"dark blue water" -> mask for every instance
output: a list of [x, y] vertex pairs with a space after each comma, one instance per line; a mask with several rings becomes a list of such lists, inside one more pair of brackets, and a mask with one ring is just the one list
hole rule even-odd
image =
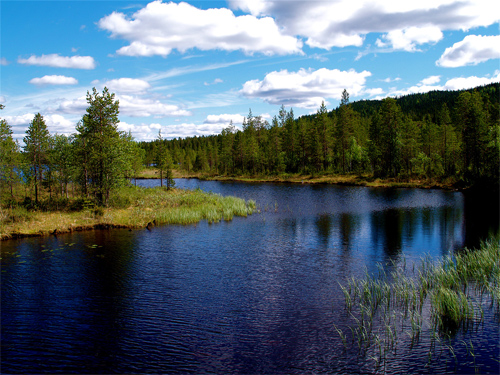
[[[345, 309], [339, 283], [376, 271], [378, 261], [387, 269], [403, 262], [410, 264], [426, 255], [436, 259], [466, 246], [472, 246], [489, 235], [498, 233], [498, 207], [478, 203], [457, 192], [410, 189], [380, 189], [307, 185], [227, 183], [192, 180], [176, 180], [177, 187], [194, 188], [256, 200], [260, 211], [248, 217], [222, 223], [156, 227], [152, 230], [105, 230], [2, 242], [1, 373], [243, 373], [248, 374], [289, 373], [444, 373], [473, 373], [477, 369], [483, 373], [498, 373], [499, 326], [493, 311], [485, 309], [485, 323], [473, 332], [457, 335], [453, 340], [457, 361], [445, 350], [439, 359], [428, 363], [429, 340], [424, 339], [410, 350], [410, 340], [401, 335], [398, 352], [387, 362], [385, 369], [377, 368], [370, 356], [345, 348], [334, 326], [347, 329], [355, 323]], [[470, 355], [461, 341], [474, 344], [474, 356]], [[140, 181], [145, 187], [158, 184], [157, 179]]]

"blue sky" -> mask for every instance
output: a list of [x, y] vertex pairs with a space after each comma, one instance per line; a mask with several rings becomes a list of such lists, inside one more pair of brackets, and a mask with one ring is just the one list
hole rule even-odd
[[351, 101], [383, 98], [433, 90], [456, 90], [500, 81], [500, 6], [497, 0], [441, 0], [395, 1], [381, 0], [275, 1], [253, 0], [168, 2], [164, 1], [9, 1], [1, 0], [1, 71], [0, 102], [6, 106], [0, 114], [12, 126], [14, 137], [21, 142], [34, 115], [39, 112], [45, 119], [51, 134], [72, 134], [87, 106], [85, 95], [95, 86], [100, 92], [106, 85], [120, 101], [120, 130], [131, 131], [137, 141], [156, 139], [160, 128], [164, 138], [216, 134], [233, 122], [238, 128], [249, 111], [270, 121], [282, 105], [293, 110], [296, 117], [316, 112], [323, 100], [329, 110], [337, 107], [343, 88], [349, 92]]

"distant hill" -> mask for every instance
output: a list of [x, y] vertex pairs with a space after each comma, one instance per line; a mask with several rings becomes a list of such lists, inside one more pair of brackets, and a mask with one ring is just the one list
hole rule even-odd
[[[397, 103], [401, 108], [402, 112], [411, 116], [414, 120], [422, 118], [426, 114], [430, 114], [433, 120], [435, 120], [436, 115], [445, 103], [450, 110], [454, 107], [456, 100], [460, 94], [465, 91], [472, 92], [475, 90], [479, 92], [485, 102], [498, 106], [500, 101], [500, 83], [493, 83], [488, 85], [478, 87], [466, 90], [444, 91], [432, 91], [425, 93], [412, 94], [403, 96], [396, 98]], [[356, 112], [360, 113], [362, 117], [369, 117], [379, 109], [381, 102], [380, 100], [362, 100], [351, 103], [352, 107]]]

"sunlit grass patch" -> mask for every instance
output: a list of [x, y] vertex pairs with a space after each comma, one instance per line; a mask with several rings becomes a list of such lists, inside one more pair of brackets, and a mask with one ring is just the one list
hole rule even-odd
[[31, 211], [18, 207], [11, 209], [2, 209], [0, 216], [1, 221], [0, 234], [2, 238], [53, 233], [61, 233], [76, 230], [90, 229], [96, 227], [108, 226], [131, 227], [135, 228], [146, 227], [150, 222], [155, 225], [168, 224], [192, 224], [204, 220], [211, 222], [227, 221], [232, 220], [234, 216], [246, 216], [253, 213], [256, 207], [255, 202], [233, 197], [224, 197], [217, 194], [204, 192], [200, 190], [189, 190], [158, 188], [143, 188], [131, 186], [119, 189], [111, 198], [109, 207], [95, 207], [85, 208], [79, 211], [63, 211], [49, 212]]

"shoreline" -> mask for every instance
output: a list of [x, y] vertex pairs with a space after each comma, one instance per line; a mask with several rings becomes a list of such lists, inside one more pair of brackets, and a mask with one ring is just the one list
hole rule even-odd
[[[463, 191], [469, 188], [455, 181], [438, 181], [418, 179], [414, 179], [404, 180], [396, 178], [376, 178], [370, 175], [334, 175], [330, 174], [320, 175], [304, 175], [296, 174], [280, 176], [253, 176], [249, 175], [235, 176], [213, 175], [198, 173], [185, 173], [174, 169], [174, 178], [185, 178], [189, 179], [193, 178], [201, 180], [214, 181], [247, 182], [245, 183], [280, 183], [303, 184], [325, 184], [345, 186], [379, 187], [382, 188], [407, 188], [430, 189], [435, 189], [457, 191]], [[161, 179], [156, 175], [155, 171], [150, 169], [135, 177], [130, 180], [157, 179]]]
[[41, 230], [38, 232], [31, 233], [13, 232], [0, 236], [0, 241], [13, 240], [25, 238], [36, 237], [44, 237], [52, 235], [56, 236], [76, 232], [96, 230], [117, 229], [127, 229], [131, 230], [136, 229], [141, 229], [141, 227], [136, 227], [129, 225], [114, 224], [104, 223], [97, 223], [90, 225], [83, 225], [73, 226], [66, 228], [57, 228], [52, 231], [45, 231]]
[[89, 208], [77, 211], [60, 210], [50, 211], [29, 211], [23, 207], [0, 210], [3, 217], [0, 228], [0, 241], [30, 237], [37, 237], [62, 234], [80, 231], [121, 228], [126, 229], [151, 229], [156, 226], [172, 224], [181, 225], [195, 224], [203, 220], [212, 223], [232, 220], [234, 216], [246, 216], [251, 214], [256, 210], [255, 202], [245, 200], [231, 196], [223, 197], [219, 195], [200, 191], [194, 191], [178, 189], [167, 190], [159, 188], [138, 188], [132, 187], [123, 188], [117, 192], [117, 200], [123, 202], [118, 206]]

